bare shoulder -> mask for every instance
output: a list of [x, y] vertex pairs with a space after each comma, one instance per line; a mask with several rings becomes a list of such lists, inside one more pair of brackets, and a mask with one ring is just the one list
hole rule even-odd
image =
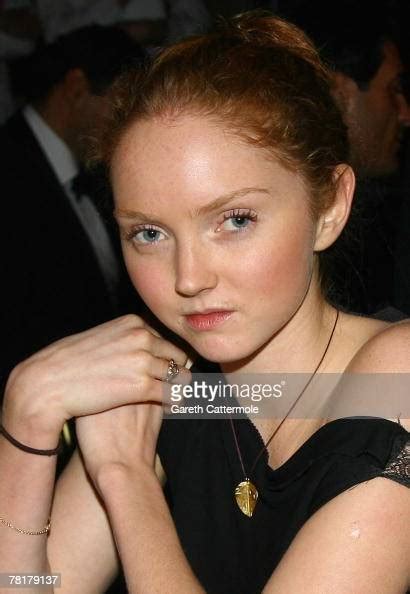
[[380, 327], [374, 326], [375, 330], [363, 343], [350, 362], [347, 369], [348, 371], [365, 373], [410, 373], [410, 320], [405, 320], [392, 324], [384, 324]]
[[382, 594], [403, 594], [410, 585], [410, 531], [402, 529], [410, 514], [410, 490], [404, 486], [388, 479], [379, 477], [360, 484], [338, 495], [319, 509], [303, 526], [291, 544], [264, 590], [265, 594], [276, 594], [293, 591], [309, 593], [324, 592], [344, 593], [352, 591], [352, 583], [356, 594], [371, 594], [375, 592]]
[[410, 403], [408, 396], [410, 389], [410, 319], [392, 324], [372, 319], [344, 314], [342, 318], [341, 335], [342, 333], [341, 347], [344, 359], [343, 372], [329, 400], [328, 419], [352, 416], [371, 416], [385, 418], [394, 421], [400, 420], [402, 426], [410, 432]]
[[[410, 489], [403, 483], [384, 476], [379, 476], [358, 484], [335, 496], [312, 515], [300, 529], [264, 589], [264, 594], [284, 594], [288, 592], [303, 592], [307, 594], [326, 592], [345, 594], [354, 590], [355, 594], [404, 594], [410, 586], [410, 532], [402, 529], [410, 515]], [[395, 405], [388, 402], [392, 394], [374, 389], [381, 386], [384, 374], [399, 377], [410, 373], [410, 320], [392, 324], [364, 317], [341, 314], [339, 329], [339, 371], [343, 370], [334, 399], [331, 395], [331, 419], [358, 415], [382, 417], [379, 406], [381, 401], [389, 403], [387, 410], [392, 410]], [[365, 375], [370, 381], [368, 392], [362, 388]], [[400, 418], [401, 424], [409, 431], [410, 420]], [[397, 411], [402, 410], [398, 399]]]
[[387, 329], [392, 325], [387, 322], [362, 316], [340, 312], [340, 315], [334, 342], [337, 340], [337, 354], [334, 371], [342, 372], [350, 362], [356, 353], [368, 342]]

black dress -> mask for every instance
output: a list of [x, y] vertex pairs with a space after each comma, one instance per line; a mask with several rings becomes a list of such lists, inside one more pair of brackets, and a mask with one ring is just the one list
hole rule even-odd
[[[258, 487], [259, 498], [252, 518], [245, 517], [237, 506], [232, 492], [243, 477], [229, 420], [171, 419], [164, 421], [159, 438], [159, 453], [167, 478], [166, 494], [183, 549], [198, 579], [208, 594], [257, 594], [261, 591], [300, 528], [312, 514], [332, 498], [355, 485], [376, 477], [384, 476], [410, 487], [410, 434], [398, 423], [383, 419], [370, 417], [350, 417], [329, 422], [313, 434], [292, 457], [274, 471], [269, 465], [266, 451], [259, 461], [251, 478]], [[246, 469], [250, 466], [263, 446], [262, 438], [253, 423], [248, 418], [234, 421]]]

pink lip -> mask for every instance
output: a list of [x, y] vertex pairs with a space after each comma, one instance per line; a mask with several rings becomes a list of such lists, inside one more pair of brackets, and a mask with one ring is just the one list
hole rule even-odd
[[205, 331], [210, 330], [220, 325], [233, 315], [233, 311], [228, 311], [212, 311], [193, 314], [184, 316], [189, 326], [196, 330]]

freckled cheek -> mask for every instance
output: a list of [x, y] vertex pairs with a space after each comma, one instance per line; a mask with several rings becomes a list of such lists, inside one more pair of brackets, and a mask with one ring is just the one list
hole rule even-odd
[[[273, 298], [279, 302], [291, 299], [293, 295], [298, 298], [303, 295], [307, 287], [311, 272], [313, 252], [309, 238], [301, 233], [300, 236], [291, 236], [283, 239], [270, 242], [261, 249], [251, 250], [241, 258], [241, 270], [246, 271], [246, 286], [253, 295], [253, 300], [257, 296], [264, 300]], [[240, 274], [238, 278], [243, 278]]]
[[173, 293], [173, 286], [172, 276], [167, 268], [158, 265], [152, 258], [151, 262], [149, 257], [139, 259], [137, 264], [133, 257], [128, 257], [124, 253], [125, 262], [130, 278], [133, 284], [140, 296], [153, 313], [159, 316], [170, 303], [170, 298]]

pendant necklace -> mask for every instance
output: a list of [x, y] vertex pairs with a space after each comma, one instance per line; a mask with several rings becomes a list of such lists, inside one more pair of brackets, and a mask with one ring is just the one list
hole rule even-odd
[[247, 517], [252, 517], [258, 498], [258, 490], [249, 478], [252, 474], [260, 458], [276, 435], [282, 425], [296, 405], [314, 378], [328, 351], [339, 319], [339, 310], [337, 310], [334, 324], [329, 338], [323, 353], [316, 367], [304, 387], [291, 407], [257, 455], [250, 469], [249, 473], [246, 472], [233, 419], [229, 418], [233, 434], [236, 449], [245, 479], [239, 483], [235, 489], [234, 495], [239, 508]]

